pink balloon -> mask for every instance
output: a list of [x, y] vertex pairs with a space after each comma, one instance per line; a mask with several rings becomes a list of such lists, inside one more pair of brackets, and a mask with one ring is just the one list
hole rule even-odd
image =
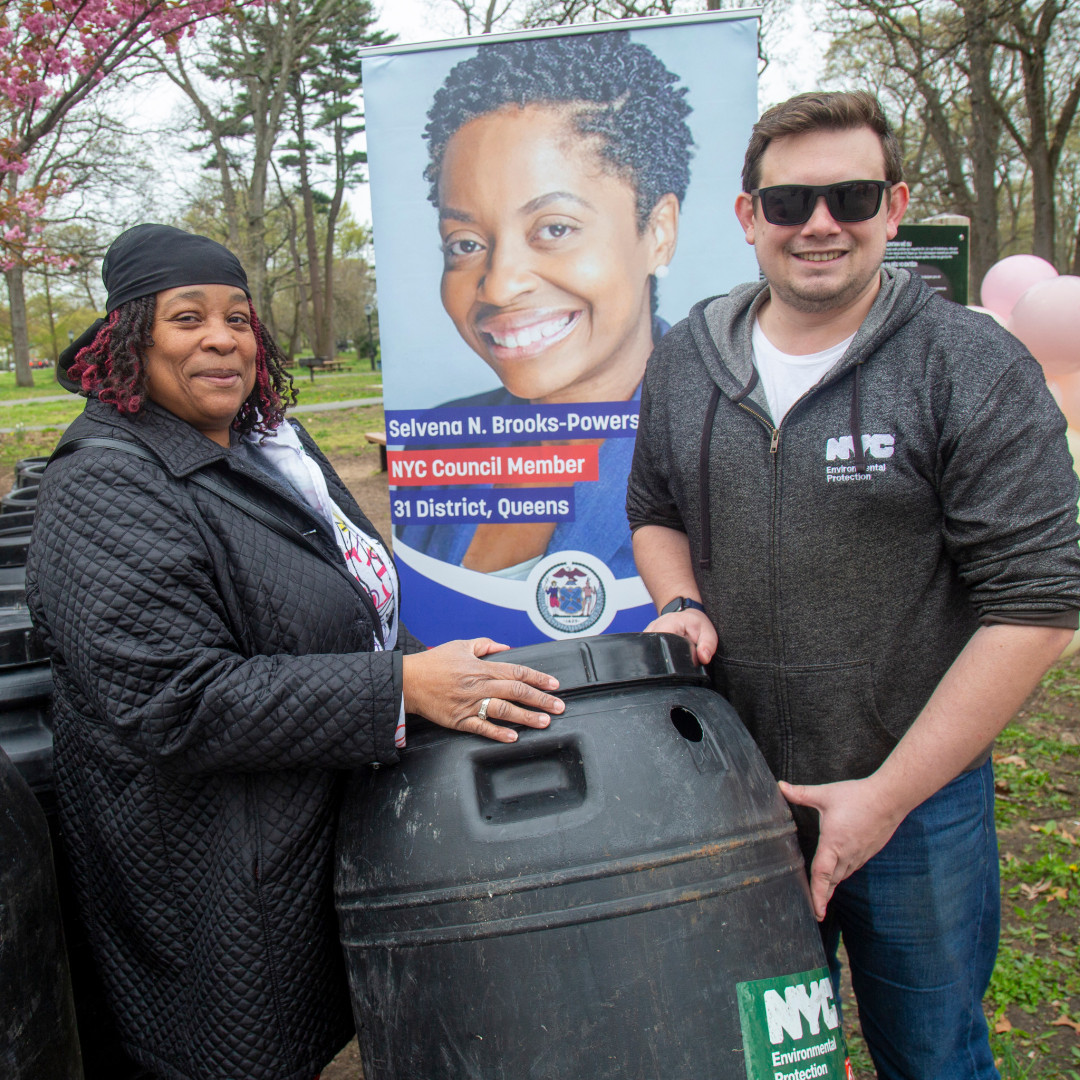
[[984, 276], [980, 291], [982, 305], [1008, 320], [1020, 296], [1035, 283], [1057, 277], [1057, 272], [1053, 265], [1039, 257], [1027, 254], [1007, 256], [993, 265]]
[[1004, 318], [991, 309], [975, 305], [967, 305], [968, 309], [977, 312], [990, 316], [993, 319], [1000, 325], [1004, 326], [1006, 322]]
[[1080, 276], [1062, 275], [1033, 285], [1019, 298], [1007, 323], [1007, 329], [1020, 339], [1042, 365], [1047, 376], [1056, 378], [1080, 370]]

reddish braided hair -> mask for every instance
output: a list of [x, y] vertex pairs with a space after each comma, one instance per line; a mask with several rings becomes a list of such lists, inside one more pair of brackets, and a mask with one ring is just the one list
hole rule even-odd
[[[143, 355], [154, 344], [152, 336], [156, 307], [156, 296], [149, 295], [126, 302], [111, 313], [91, 344], [78, 353], [68, 372], [69, 379], [80, 383], [84, 393], [97, 395], [100, 400], [114, 405], [120, 413], [133, 414], [139, 412], [147, 395]], [[293, 381], [285, 367], [286, 358], [260, 321], [249, 299], [248, 305], [252, 329], [256, 342], [256, 380], [252, 392], [240, 407], [232, 427], [242, 434], [253, 430], [266, 435], [283, 421], [286, 409], [297, 401]]]
[[68, 373], [70, 380], [80, 382], [84, 393], [96, 393], [100, 400], [113, 404], [120, 413], [135, 414], [141, 407], [146, 394], [140, 357], [153, 343], [152, 332], [156, 302], [152, 295], [133, 300], [119, 307], [111, 313], [91, 344], [79, 352]]
[[296, 403], [296, 393], [291, 375], [285, 369], [286, 359], [259, 319], [250, 300], [248, 304], [252, 330], [256, 340], [256, 356], [255, 361], [256, 379], [252, 392], [242, 405], [233, 424], [234, 429], [242, 433], [253, 430], [265, 435], [274, 429], [283, 421], [286, 408]]

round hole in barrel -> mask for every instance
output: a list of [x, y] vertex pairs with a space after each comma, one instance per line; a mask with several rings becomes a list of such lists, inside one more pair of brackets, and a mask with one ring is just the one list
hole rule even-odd
[[703, 738], [703, 730], [697, 717], [690, 711], [682, 707], [674, 707], [670, 713], [672, 724], [681, 736], [689, 742], [700, 742]]

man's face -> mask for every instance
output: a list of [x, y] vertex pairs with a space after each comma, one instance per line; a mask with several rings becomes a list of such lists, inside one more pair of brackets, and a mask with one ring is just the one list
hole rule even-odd
[[[748, 242], [754, 246], [760, 269], [770, 284], [772, 301], [800, 313], [817, 314], [845, 310], [876, 291], [887, 239], [894, 238], [908, 202], [907, 184], [898, 183], [885, 193], [876, 216], [856, 223], [839, 223], [831, 216], [824, 198], [819, 197], [809, 220], [798, 226], [774, 225], [764, 219], [759, 201], [742, 192], [736, 201], [736, 211]], [[854, 180], [885, 179], [883, 150], [878, 135], [868, 127], [847, 130], [815, 132], [772, 140], [761, 157], [759, 188], [788, 184], [822, 185]]]

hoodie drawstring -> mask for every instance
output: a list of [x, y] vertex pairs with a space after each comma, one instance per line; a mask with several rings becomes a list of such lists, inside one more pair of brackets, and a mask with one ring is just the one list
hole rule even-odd
[[[699, 451], [699, 507], [701, 538], [701, 553], [699, 559], [699, 568], [705, 572], [711, 569], [711, 530], [709, 476], [709, 469], [711, 434], [721, 394], [720, 388], [714, 385], [706, 412]], [[731, 398], [732, 403], [737, 404], [751, 392], [757, 384], [759, 376], [755, 367], [746, 386]]]
[[706, 413], [699, 452], [699, 506], [701, 537], [701, 554], [699, 560], [699, 568], [706, 571], [711, 568], [711, 527], [709, 509], [709, 467], [711, 432], [720, 397], [720, 388], [714, 385]]
[[857, 473], [864, 475], [867, 471], [866, 458], [862, 443], [860, 407], [860, 386], [861, 362], [855, 365], [850, 412], [850, 427], [853, 444], [854, 459]]

